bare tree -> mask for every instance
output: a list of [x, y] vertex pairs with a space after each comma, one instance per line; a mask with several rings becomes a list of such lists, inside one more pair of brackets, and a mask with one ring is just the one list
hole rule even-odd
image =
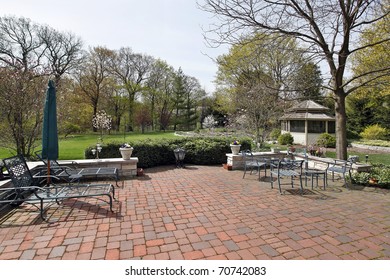
[[0, 17], [0, 62], [4, 67], [8, 67], [27, 72], [30, 70], [34, 70], [35, 76], [45, 74], [47, 73], [43, 64], [44, 55], [46, 48], [44, 43], [39, 36], [39, 26], [28, 19], [24, 18], [6, 17]]
[[69, 74], [71, 70], [76, 69], [83, 61], [84, 56], [83, 45], [82, 40], [71, 33], [66, 33], [60, 32], [52, 28], [47, 26], [43, 26], [40, 30], [39, 35], [46, 47], [45, 56], [48, 62], [51, 72], [54, 77], [56, 86], [58, 88], [60, 87], [60, 83], [61, 77], [65, 74]]
[[28, 19], [24, 18], [6, 17], [0, 17], [0, 106], [1, 110], [0, 117], [0, 122], [2, 127], [0, 137], [5, 146], [14, 150], [16, 153], [28, 156], [32, 153], [34, 145], [40, 133], [40, 126], [42, 119], [41, 107], [43, 103], [43, 98], [46, 87], [43, 81], [43, 77], [48, 74], [44, 62], [44, 55], [46, 48], [44, 44], [38, 35], [39, 26], [33, 23]]
[[1, 127], [0, 139], [1, 146], [6, 147], [12, 150], [17, 154], [22, 154], [30, 157], [36, 144], [36, 140], [39, 136], [41, 132], [42, 114], [42, 107], [44, 98], [45, 80], [43, 77], [35, 77], [35, 73], [30, 70], [25, 71], [7, 68], [0, 68], [0, 129]]
[[275, 124], [276, 117], [280, 114], [280, 108], [278, 111], [278, 91], [275, 86], [269, 86], [273, 83], [275, 83], [271, 77], [260, 72], [261, 73], [252, 73], [252, 77], [247, 77], [245, 82], [237, 89], [234, 95], [236, 104], [239, 109], [239, 114], [243, 115], [247, 127], [254, 132], [256, 141], [262, 148], [266, 135]]
[[378, 40], [362, 46], [356, 42], [360, 33], [367, 27], [376, 22], [388, 20], [389, 10], [388, 1], [374, 0], [323, 0], [319, 1], [297, 0], [204, 0], [200, 8], [215, 15], [218, 21], [206, 33], [207, 40], [211, 45], [235, 42], [247, 34], [258, 32], [266, 34], [277, 34], [296, 38], [300, 40], [308, 53], [321, 60], [326, 60], [330, 77], [328, 89], [332, 91], [335, 99], [336, 119], [336, 156], [344, 160], [347, 156], [346, 121], [345, 101], [348, 94], [355, 90], [358, 86], [353, 84], [358, 78], [369, 75], [370, 79], [366, 83], [389, 74], [390, 69], [389, 64], [378, 66], [358, 76], [347, 77], [349, 58], [354, 53], [361, 52], [386, 42], [390, 40], [389, 33]]

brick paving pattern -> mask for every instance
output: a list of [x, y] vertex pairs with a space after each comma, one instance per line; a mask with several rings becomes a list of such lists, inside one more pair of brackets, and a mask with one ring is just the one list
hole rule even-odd
[[284, 194], [280, 195], [277, 188], [272, 189], [266, 178], [259, 182], [257, 175], [249, 175], [242, 179], [242, 171], [228, 171], [216, 166], [188, 166], [184, 169], [177, 169], [171, 166], [146, 169], [145, 176], [124, 181], [124, 189], [117, 188], [118, 203], [114, 203], [114, 213], [110, 213], [105, 203], [94, 199], [70, 200], [59, 206], [52, 205], [47, 212], [56, 223], [50, 224], [41, 221], [35, 209], [27, 204], [15, 209], [0, 219], [0, 260], [18, 259], [29, 260], [47, 259], [86, 260], [113, 259], [158, 259], [162, 260], [223, 259], [244, 260], [259, 259], [361, 259], [390, 259], [390, 190], [367, 188], [360, 190], [349, 190], [341, 186], [341, 181], [331, 184], [326, 191], [306, 188], [304, 197], [284, 186]]

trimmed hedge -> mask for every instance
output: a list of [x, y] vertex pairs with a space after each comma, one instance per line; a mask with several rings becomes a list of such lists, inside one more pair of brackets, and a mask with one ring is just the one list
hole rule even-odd
[[[132, 157], [138, 157], [138, 167], [145, 168], [163, 165], [168, 165], [175, 164], [175, 158], [173, 150], [181, 146], [187, 152], [183, 163], [202, 165], [216, 165], [226, 163], [226, 154], [231, 152], [230, 144], [231, 140], [230, 138], [186, 138], [175, 139], [145, 140], [132, 143], [131, 144], [134, 148]], [[121, 156], [119, 151], [120, 143], [110, 143], [103, 145], [102, 151], [99, 154], [99, 158], [120, 158]], [[239, 139], [241, 146], [241, 150], [251, 149], [251, 141], [248, 137], [244, 139]], [[85, 158], [90, 159], [96, 158], [92, 153], [93, 147], [88, 147], [85, 151]]]

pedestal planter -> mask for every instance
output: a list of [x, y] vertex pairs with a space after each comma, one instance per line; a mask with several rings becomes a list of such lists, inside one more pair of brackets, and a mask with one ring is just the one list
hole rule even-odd
[[238, 155], [240, 151], [241, 145], [231, 145], [233, 144], [230, 145], [233, 155]]
[[119, 148], [119, 150], [123, 159], [126, 160], [130, 160], [133, 150], [132, 146], [131, 148]]

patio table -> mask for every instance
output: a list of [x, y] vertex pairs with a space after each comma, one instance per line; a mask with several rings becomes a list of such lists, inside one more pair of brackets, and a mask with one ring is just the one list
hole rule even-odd
[[316, 180], [316, 185], [318, 188], [318, 183], [319, 177], [323, 176], [323, 186], [325, 191], [326, 187], [327, 174], [326, 170], [312, 169], [305, 169], [303, 172], [305, 176], [305, 186], [307, 186], [307, 178], [310, 177], [311, 179], [311, 187], [313, 190], [314, 181], [314, 177]]

